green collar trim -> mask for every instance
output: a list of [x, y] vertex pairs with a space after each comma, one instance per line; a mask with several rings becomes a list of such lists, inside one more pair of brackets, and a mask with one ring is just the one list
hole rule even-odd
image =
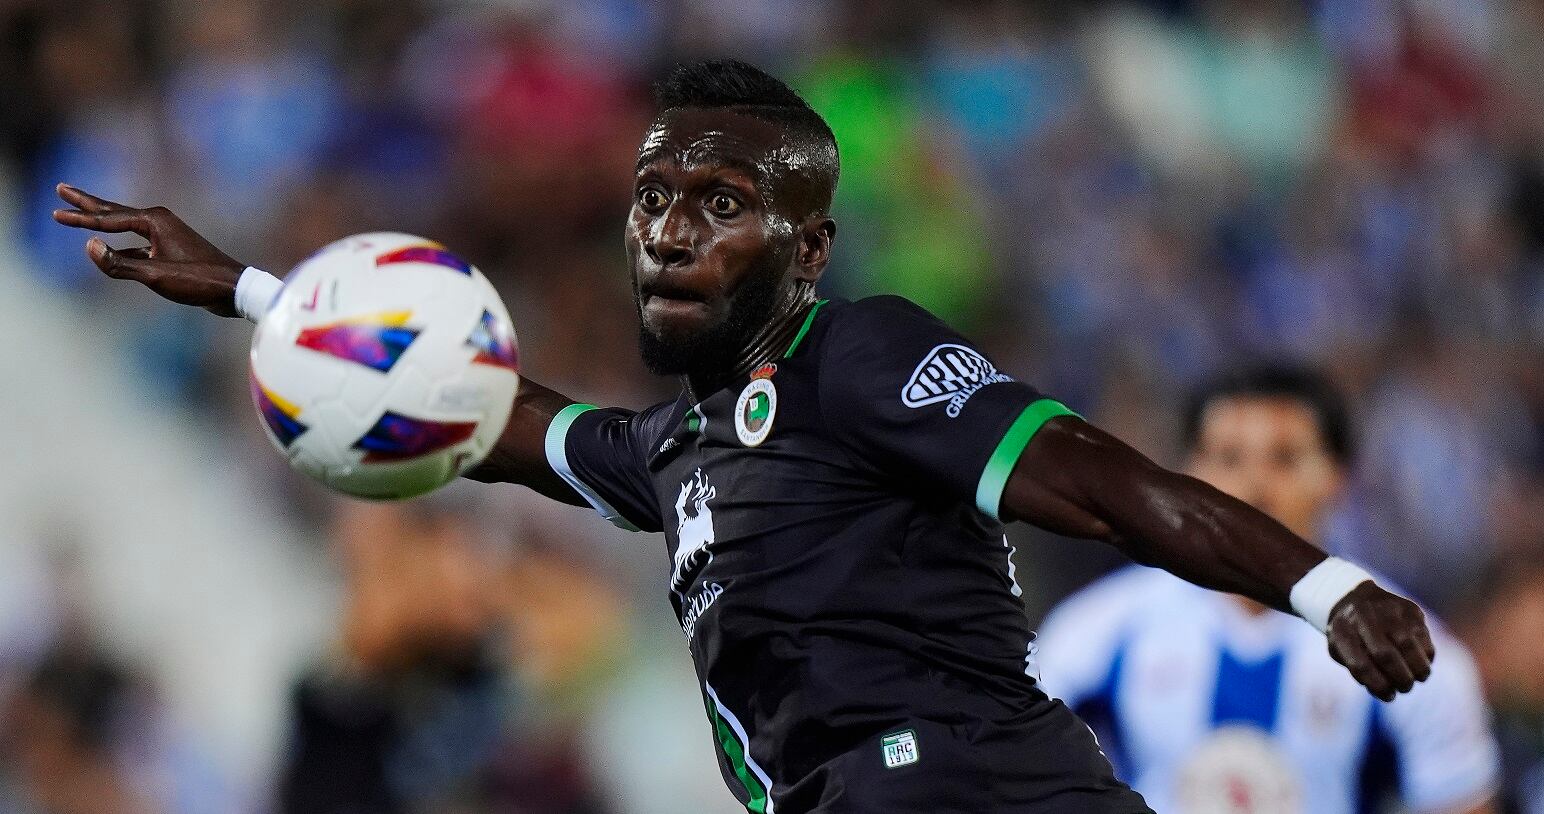
[[810, 309], [801, 327], [787, 350], [782, 358], [790, 358], [802, 343], [810, 329], [820, 308], [829, 302], [828, 298], [817, 301]]

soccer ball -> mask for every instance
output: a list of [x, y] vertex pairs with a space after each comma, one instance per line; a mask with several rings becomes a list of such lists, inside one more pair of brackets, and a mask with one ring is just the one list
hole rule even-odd
[[347, 237], [323, 248], [295, 268], [253, 334], [250, 353], [252, 395], [268, 437], [295, 469], [347, 494], [374, 499], [400, 499], [422, 494], [443, 485], [484, 460], [507, 423], [519, 381], [517, 347], [509, 316], [495, 289], [477, 269], [430, 240], [401, 233], [372, 233]]

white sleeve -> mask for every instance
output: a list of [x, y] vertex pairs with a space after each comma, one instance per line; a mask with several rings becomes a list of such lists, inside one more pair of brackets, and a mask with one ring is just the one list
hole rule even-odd
[[1036, 638], [1036, 654], [1042, 689], [1048, 694], [1075, 708], [1093, 694], [1103, 689], [1121, 643], [1138, 590], [1136, 583], [1148, 575], [1145, 568], [1135, 567], [1122, 570], [1074, 594], [1053, 608], [1041, 625]]
[[1474, 662], [1464, 646], [1433, 623], [1433, 636], [1437, 654], [1429, 679], [1381, 709], [1398, 756], [1401, 793], [1408, 807], [1422, 814], [1444, 812], [1483, 801], [1497, 790], [1500, 774], [1500, 749], [1493, 735], [1490, 711], [1482, 695]]

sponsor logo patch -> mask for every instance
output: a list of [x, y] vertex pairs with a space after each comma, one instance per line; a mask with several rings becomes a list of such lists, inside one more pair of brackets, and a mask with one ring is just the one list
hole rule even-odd
[[893, 769], [912, 764], [917, 763], [920, 758], [917, 743], [917, 739], [914, 730], [908, 729], [898, 732], [883, 736], [881, 744], [886, 768]]
[[902, 390], [902, 401], [907, 407], [918, 408], [945, 401], [949, 402], [946, 412], [951, 418], [957, 417], [970, 397], [979, 390], [991, 384], [1014, 381], [1011, 377], [997, 371], [994, 365], [974, 349], [959, 344], [948, 343], [937, 345], [917, 367]]

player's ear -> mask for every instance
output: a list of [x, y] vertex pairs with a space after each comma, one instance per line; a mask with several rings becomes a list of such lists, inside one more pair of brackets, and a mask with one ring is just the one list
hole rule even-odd
[[836, 233], [836, 222], [828, 216], [822, 215], [814, 215], [805, 219], [801, 226], [799, 247], [795, 258], [796, 266], [795, 275], [798, 280], [812, 283], [816, 282], [822, 274], [829, 260], [831, 247]]

